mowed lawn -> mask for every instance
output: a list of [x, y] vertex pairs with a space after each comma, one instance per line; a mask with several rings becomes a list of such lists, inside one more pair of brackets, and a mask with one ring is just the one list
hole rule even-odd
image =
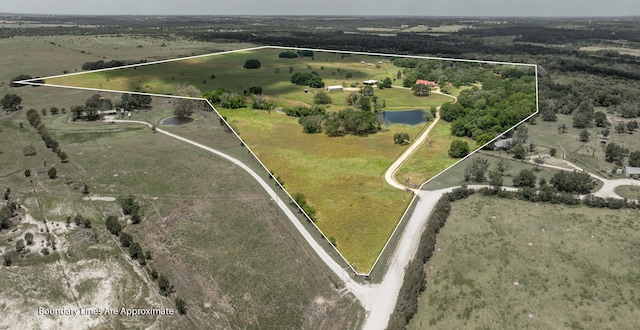
[[427, 290], [420, 296], [418, 312], [408, 328], [413, 329], [554, 329], [561, 328], [584, 329], [635, 329], [640, 322], [640, 291], [637, 286], [640, 276], [637, 265], [640, 236], [640, 210], [615, 210], [533, 203], [474, 195], [465, 200], [453, 203], [452, 212], [444, 228], [440, 231], [435, 254], [427, 265]]

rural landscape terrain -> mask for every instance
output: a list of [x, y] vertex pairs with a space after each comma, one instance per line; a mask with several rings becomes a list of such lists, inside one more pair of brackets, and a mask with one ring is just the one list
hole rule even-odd
[[[3, 199], [0, 239], [4, 285], [0, 287], [4, 327], [41, 328], [307, 328], [320, 329], [553, 327], [572, 328], [632, 328], [638, 323], [636, 222], [638, 215], [640, 151], [637, 146], [640, 28], [637, 19], [509, 19], [273, 17], [83, 17], [3, 15], [0, 30], [3, 59], [0, 163]], [[82, 315], [46, 315], [76, 311]]]

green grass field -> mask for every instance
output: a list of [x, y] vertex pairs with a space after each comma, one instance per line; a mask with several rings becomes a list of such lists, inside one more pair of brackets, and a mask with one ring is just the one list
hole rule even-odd
[[410, 324], [409, 329], [459, 329], [463, 328], [486, 329], [508, 328], [531, 329], [569, 328], [574, 329], [634, 329], [640, 321], [640, 294], [636, 284], [640, 276], [636, 266], [638, 254], [636, 246], [639, 239], [638, 210], [611, 210], [543, 204], [539, 205], [527, 202], [486, 197], [475, 195], [463, 201], [455, 202], [446, 225], [439, 233], [436, 251], [427, 266], [427, 290], [420, 296], [418, 312]]
[[615, 188], [615, 193], [624, 198], [631, 199], [640, 200], [640, 187], [638, 186], [624, 185], [623, 186], [619, 186]]
[[[383, 173], [404, 148], [393, 144], [393, 134], [404, 130], [414, 137], [422, 127], [406, 127], [396, 124], [387, 131], [366, 137], [348, 136], [332, 138], [322, 134], [303, 134], [296, 119], [274, 112], [243, 110], [221, 110], [222, 114], [230, 118], [231, 124], [267, 167], [283, 180], [289, 193], [300, 192], [305, 194], [309, 203], [318, 210], [318, 225], [328, 237], [335, 237], [338, 248], [349, 261], [354, 263], [359, 271], [367, 272], [400, 218], [409, 200], [405, 193], [390, 187], [384, 182]], [[272, 141], [284, 141], [275, 145]]]
[[[418, 186], [450, 166], [454, 164], [457, 160], [448, 156], [448, 150], [454, 137], [450, 133], [450, 123], [440, 120], [431, 131], [429, 137], [432, 141], [430, 145], [426, 140], [421, 147], [406, 161], [402, 165], [396, 174], [398, 182], [413, 186]], [[461, 138], [468, 142], [471, 148], [475, 148], [475, 142], [471, 139]]]

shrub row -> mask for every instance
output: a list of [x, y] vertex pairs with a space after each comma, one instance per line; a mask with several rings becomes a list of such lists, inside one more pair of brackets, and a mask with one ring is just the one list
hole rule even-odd
[[41, 118], [36, 109], [31, 109], [27, 111], [27, 118], [29, 122], [33, 127], [37, 129], [47, 148], [52, 149], [57, 155], [63, 163], [68, 162], [68, 155], [59, 148], [59, 144], [41, 121]]
[[[128, 249], [128, 252], [132, 260], [137, 260], [140, 266], [144, 267], [148, 264], [148, 260], [152, 260], [152, 255], [150, 251], [143, 252], [141, 245], [133, 240], [133, 237], [129, 234], [122, 231], [122, 227], [116, 216], [111, 215], [106, 218], [105, 224], [107, 228], [113, 235], [118, 236], [121, 246]], [[146, 267], [145, 269], [150, 275], [152, 279], [157, 281], [159, 290], [162, 295], [167, 296], [175, 292], [174, 286], [164, 274], [160, 274], [154, 267]], [[186, 301], [176, 296], [175, 303], [178, 311], [181, 315], [187, 313]], [[133, 201], [131, 205], [136, 205]]]

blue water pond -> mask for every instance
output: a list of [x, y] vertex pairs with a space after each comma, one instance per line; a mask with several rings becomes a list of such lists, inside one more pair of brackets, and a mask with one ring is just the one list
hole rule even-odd
[[410, 125], [412, 126], [421, 124], [427, 121], [424, 116], [428, 114], [423, 110], [417, 109], [415, 110], [409, 110], [387, 111], [383, 111], [382, 116], [383, 121], [386, 125], [401, 124]]

